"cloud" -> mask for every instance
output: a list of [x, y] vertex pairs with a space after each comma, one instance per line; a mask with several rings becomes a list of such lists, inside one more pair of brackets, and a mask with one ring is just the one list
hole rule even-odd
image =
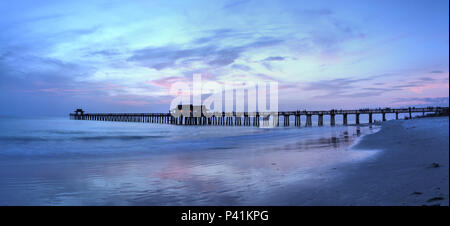
[[119, 100], [121, 101], [116, 101], [117, 104], [128, 105], [137, 106], [141, 106], [151, 104], [147, 101], [143, 101], [129, 100]]
[[399, 88], [390, 88], [392, 87], [384, 88], [369, 87], [367, 88], [362, 88], [363, 90], [376, 91], [390, 92], [391, 91], [402, 90]]
[[22, 54], [14, 50], [10, 50], [0, 56], [0, 75], [3, 81], [1, 85], [7, 88], [16, 87], [27, 87], [39, 85], [43, 86], [51, 84], [64, 87], [71, 83], [77, 79], [87, 77], [95, 71], [95, 68], [86, 65], [82, 65], [47, 57], [43, 57], [26, 54]]
[[38, 16], [31, 16], [20, 18], [15, 18], [8, 24], [12, 25], [17, 26], [25, 24], [33, 24], [41, 22], [46, 22], [52, 20], [59, 20], [67, 16], [67, 15], [55, 13], [55, 14], [42, 15]]
[[102, 26], [96, 25], [91, 27], [78, 29], [73, 29], [61, 32], [59, 35], [66, 37], [75, 36], [80, 36], [92, 34], [100, 30]]
[[439, 74], [444, 73], [443, 71], [439, 70], [434, 70], [429, 73], [435, 74]]
[[241, 34], [232, 29], [222, 28], [224, 29], [217, 29], [208, 31], [205, 33], [209, 33], [206, 36], [195, 39], [192, 43], [195, 44], [204, 44], [213, 41], [221, 40], [226, 38], [240, 36]]
[[[305, 31], [306, 33], [299, 42], [300, 48], [303, 52], [317, 51], [323, 54], [336, 54], [340, 53], [346, 49], [342, 49], [343, 44], [360, 40], [367, 38], [367, 34], [361, 29], [357, 26], [349, 22], [329, 16], [331, 12], [329, 14], [325, 13], [326, 11], [322, 14], [317, 14], [324, 20], [318, 20], [315, 24], [309, 31]], [[318, 26], [321, 29], [317, 29]]]
[[421, 93], [426, 90], [436, 89], [448, 87], [448, 83], [445, 80], [445, 78], [440, 78], [440, 76], [436, 76], [434, 77], [423, 77], [411, 78], [407, 81], [403, 80], [396, 84], [392, 84], [389, 88], [395, 89], [406, 90], [410, 92], [417, 93]]
[[422, 77], [420, 78], [419, 79], [419, 80], [428, 82], [435, 81], [435, 79], [430, 77]]
[[252, 68], [246, 65], [240, 64], [234, 64], [230, 66], [232, 67], [231, 68], [244, 71], [250, 71], [251, 69]]
[[113, 82], [105, 80], [101, 81], [89, 81], [89, 78], [95, 73], [97, 69], [88, 65], [82, 65], [57, 59], [13, 52], [9, 52], [0, 56], [0, 76], [2, 80], [0, 84], [2, 91], [23, 95], [28, 94], [36, 97], [40, 96], [45, 99], [47, 95], [60, 96], [67, 96], [76, 97], [83, 96], [90, 97], [95, 96], [96, 98], [127, 94], [131, 88], [123, 84], [117, 85]]
[[386, 92], [384, 91], [369, 91], [365, 92], [353, 92], [347, 93], [331, 92], [324, 95], [317, 95], [313, 97], [316, 98], [320, 98], [318, 99], [325, 98], [331, 98], [335, 99], [344, 98], [363, 98], [373, 96], [378, 96]]
[[391, 86], [394, 88], [407, 88], [416, 87], [420, 85], [412, 83], [406, 83], [408, 84], [403, 84]]
[[238, 46], [229, 46], [219, 47], [213, 44], [188, 48], [184, 48], [175, 45], [159, 47], [149, 47], [134, 51], [132, 56], [127, 59], [129, 61], [136, 62], [142, 66], [158, 70], [162, 70], [168, 68], [177, 68], [194, 62], [198, 62], [210, 67], [221, 67], [229, 65], [235, 62], [241, 55], [243, 53], [249, 50], [272, 46], [282, 43], [283, 40], [270, 37], [261, 37], [249, 43]]
[[213, 55], [214, 59], [208, 62], [207, 64], [213, 66], [219, 66], [219, 67], [228, 65], [232, 64], [235, 60], [239, 58], [240, 54], [244, 51], [242, 48], [232, 48], [228, 49], [225, 49], [217, 51], [217, 54]]
[[308, 9], [300, 10], [299, 12], [300, 14], [304, 14], [308, 16], [328, 16], [333, 14], [333, 11], [329, 9], [325, 8], [322, 8], [318, 9]]
[[277, 81], [278, 81], [277, 79], [273, 77], [266, 74], [260, 73], [254, 75], [256, 76], [260, 79], [264, 80]]
[[171, 67], [175, 67], [178, 60], [182, 59], [185, 60], [196, 61], [204, 59], [210, 59], [217, 56], [217, 53], [221, 50], [218, 50], [216, 46], [212, 46], [198, 47], [183, 49], [175, 46], [155, 47], [157, 48], [150, 47], [143, 49], [135, 51], [132, 56], [128, 58], [128, 61], [138, 62], [140, 65], [158, 70], [160, 70]]
[[426, 106], [449, 106], [449, 97], [415, 97], [411, 98], [397, 98], [392, 102], [399, 104], [403, 104], [407, 105], [410, 104]]
[[51, 115], [65, 113], [70, 111], [77, 106], [90, 106], [89, 110], [108, 111], [115, 109], [122, 111], [133, 111], [132, 107], [136, 107], [135, 112], [140, 107], [146, 106], [146, 110], [167, 105], [161, 103], [161, 96], [157, 95], [158, 86], [151, 84], [133, 84], [132, 82], [127, 85], [122, 81], [109, 81], [105, 79], [98, 81], [93, 81], [88, 79], [97, 70], [87, 65], [82, 65], [47, 57], [42, 57], [12, 52], [8, 52], [0, 55], [0, 77], [2, 81], [0, 84], [0, 101], [5, 105], [9, 106], [11, 101], [15, 104], [8, 109], [11, 112], [17, 112], [20, 114], [27, 114], [32, 111], [39, 111], [38, 114], [47, 114]]
[[268, 57], [263, 60], [264, 61], [281, 61], [285, 60], [285, 57], [277, 56], [270, 56], [272, 57]]
[[373, 80], [373, 78], [337, 78], [339, 79], [319, 80], [321, 81], [311, 82], [305, 83], [300, 85], [299, 90], [308, 91], [315, 93], [319, 92], [323, 94], [314, 95], [314, 98], [359, 98], [382, 95], [389, 92], [398, 91], [402, 90], [403, 87], [391, 87], [387, 86], [379, 87], [373, 87], [373, 85], [385, 84], [383, 83], [372, 83], [374, 84], [366, 83]]
[[319, 91], [334, 92], [355, 88], [355, 84], [359, 82], [366, 81], [370, 80], [371, 79], [363, 78], [359, 79], [343, 78], [337, 78], [339, 79], [322, 80], [318, 80], [320, 81], [306, 83], [306, 84], [303, 89], [305, 90], [312, 91]]
[[186, 77], [182, 77], [170, 76], [172, 77], [167, 77], [150, 81], [147, 81], [147, 83], [161, 87], [167, 89], [169, 89], [173, 83], [180, 82], [188, 82], [187, 78]]
[[260, 61], [261, 64], [268, 70], [272, 71], [273, 69], [271, 62], [280, 61], [282, 61], [286, 59], [285, 57], [277, 56], [270, 56], [272, 57], [268, 57]]
[[117, 50], [107, 49], [102, 49], [104, 50], [92, 51], [86, 54], [86, 56], [94, 56], [98, 55], [107, 57], [119, 55], [121, 53]]
[[221, 8], [225, 9], [229, 9], [239, 6], [241, 6], [251, 1], [247, 0], [236, 0], [238, 1], [233, 1], [226, 4]]

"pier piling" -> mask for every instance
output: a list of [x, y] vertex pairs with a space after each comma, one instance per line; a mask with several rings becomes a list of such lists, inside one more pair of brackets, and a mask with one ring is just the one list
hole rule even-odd
[[311, 114], [307, 114], [306, 119], [306, 126], [312, 126], [312, 115]]
[[125, 122], [156, 123], [161, 124], [184, 125], [205, 125], [228, 126], [260, 126], [260, 120], [264, 126], [268, 126], [271, 119], [275, 122], [275, 125], [279, 125], [280, 118], [282, 115], [285, 127], [290, 126], [290, 116], [294, 116], [294, 126], [300, 127], [302, 114], [306, 116], [306, 126], [312, 126], [312, 115], [318, 115], [317, 126], [324, 126], [324, 115], [330, 115], [330, 125], [335, 127], [335, 115], [343, 115], [343, 125], [348, 125], [348, 114], [354, 114], [355, 118], [356, 124], [360, 124], [360, 114], [366, 114], [369, 116], [368, 123], [373, 124], [373, 114], [382, 114], [382, 121], [386, 121], [386, 114], [394, 114], [397, 121], [400, 113], [404, 113], [409, 114], [409, 118], [412, 119], [412, 113], [422, 113], [422, 117], [427, 113], [432, 113], [438, 115], [444, 115], [449, 113], [449, 107], [409, 108], [390, 109], [390, 108], [378, 109], [344, 110], [316, 111], [285, 111], [264, 113], [254, 112], [224, 112], [208, 116], [203, 114], [199, 116], [189, 115], [180, 115], [175, 117], [168, 113], [85, 113], [82, 109], [78, 109], [69, 115], [71, 120], [89, 120], [102, 121]]

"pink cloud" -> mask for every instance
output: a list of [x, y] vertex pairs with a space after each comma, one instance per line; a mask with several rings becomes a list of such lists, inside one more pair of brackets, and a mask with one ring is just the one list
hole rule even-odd
[[425, 90], [432, 89], [449, 88], [449, 84], [441, 84], [436, 83], [432, 84], [425, 84], [420, 86], [412, 87], [408, 88], [409, 91], [414, 93], [419, 94], [423, 93]]
[[177, 82], [186, 82], [187, 80], [186, 78], [182, 77], [170, 76], [172, 77], [167, 77], [155, 80], [150, 81], [146, 81], [146, 83], [153, 85], [155, 85], [163, 88], [168, 89], [172, 86], [171, 85]]
[[115, 103], [119, 104], [124, 105], [139, 106], [148, 105], [149, 103], [145, 101], [129, 100], [121, 100], [123, 101], [118, 101]]
[[82, 83], [77, 85], [84, 88], [70, 88], [72, 87], [65, 88], [53, 87], [45, 88], [41, 88], [29, 90], [24, 90], [24, 92], [36, 92], [51, 93], [57, 95], [65, 95], [84, 94], [88, 94], [97, 91], [107, 91], [114, 90], [119, 91], [124, 89], [128, 87], [124, 86], [120, 86], [115, 84], [109, 83], [104, 84]]

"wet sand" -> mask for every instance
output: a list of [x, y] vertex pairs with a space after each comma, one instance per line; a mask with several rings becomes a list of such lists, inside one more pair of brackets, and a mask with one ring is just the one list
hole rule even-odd
[[363, 137], [360, 142], [351, 148], [362, 151], [369, 150], [381, 150], [377, 154], [365, 161], [346, 164], [325, 170], [316, 178], [312, 179], [307, 183], [297, 184], [285, 187], [267, 197], [262, 203], [269, 202], [273, 205], [400, 205], [449, 205], [449, 117], [437, 117], [408, 120], [389, 121], [382, 124], [382, 128], [379, 132]]
[[271, 201], [265, 199], [270, 195], [282, 196], [280, 189], [293, 184], [310, 184], [311, 179], [319, 178], [325, 170], [352, 162], [363, 161], [374, 151], [363, 152], [356, 150], [352, 151], [347, 149], [362, 135], [376, 132], [380, 128], [364, 126], [359, 127], [353, 126], [285, 128], [281, 127], [272, 129], [219, 127], [181, 127], [188, 134], [179, 134], [180, 127], [169, 126], [150, 128], [143, 124], [94, 122], [79, 123], [66, 120], [48, 119], [50, 123], [30, 120], [22, 122], [12, 121], [13, 125], [0, 138], [0, 205], [252, 205], [256, 204], [271, 205]]

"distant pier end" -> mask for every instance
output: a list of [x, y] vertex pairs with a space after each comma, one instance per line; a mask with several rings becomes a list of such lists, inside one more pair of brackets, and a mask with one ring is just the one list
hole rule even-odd
[[[178, 112], [183, 114], [178, 117], [174, 117], [171, 113], [86, 113], [81, 109], [77, 109], [70, 115], [70, 119], [75, 120], [117, 121], [128, 122], [157, 123], [179, 125], [213, 125], [230, 126], [234, 125], [239, 126], [259, 126], [262, 120], [263, 125], [268, 124], [270, 115], [277, 115], [271, 119], [276, 121], [276, 125], [279, 125], [279, 118], [283, 116], [283, 126], [290, 126], [290, 117], [294, 117], [294, 126], [302, 126], [301, 116], [306, 116], [305, 126], [312, 126], [312, 116], [317, 116], [317, 126], [324, 126], [323, 118], [324, 114], [330, 116], [330, 125], [334, 126], [336, 123], [335, 115], [342, 115], [342, 125], [348, 125], [348, 115], [354, 115], [356, 124], [360, 124], [360, 115], [364, 114], [368, 115], [368, 123], [373, 124], [373, 115], [378, 114], [382, 115], [382, 120], [386, 122], [386, 114], [395, 114], [395, 119], [399, 120], [399, 114], [408, 114], [407, 119], [412, 119], [412, 113], [422, 113], [423, 116], [428, 113], [438, 116], [449, 115], [449, 107], [437, 107], [417, 108], [413, 107], [396, 109], [388, 108], [350, 110], [306, 111], [291, 111], [269, 112], [260, 113], [258, 112], [222, 112], [216, 113], [209, 118], [203, 113], [212, 114], [203, 106], [198, 106], [188, 105], [183, 108], [183, 105], [180, 105], [176, 108], [171, 110], [172, 114]], [[189, 113], [182, 113], [182, 109], [189, 109]]]

